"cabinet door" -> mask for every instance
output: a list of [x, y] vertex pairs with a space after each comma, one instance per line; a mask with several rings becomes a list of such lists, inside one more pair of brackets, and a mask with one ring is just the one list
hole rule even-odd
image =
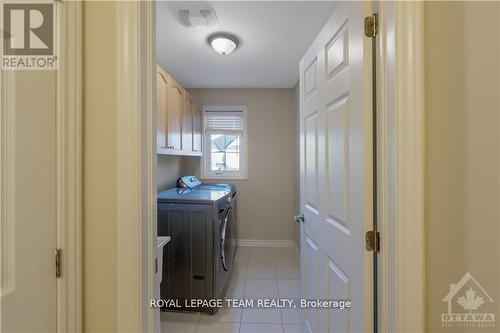
[[193, 103], [193, 151], [196, 152], [202, 152], [202, 114], [201, 109], [199, 105], [195, 103]]
[[176, 82], [172, 80], [172, 84], [168, 86], [168, 93], [167, 100], [168, 98], [167, 119], [167, 148], [177, 150], [181, 150], [181, 138], [183, 105], [183, 101], [184, 95], [183, 88]]
[[167, 118], [166, 120], [167, 108], [167, 89], [168, 80], [159, 66], [157, 67], [156, 84], [157, 106], [157, 125], [156, 123], [157, 131], [157, 147], [166, 148]]
[[193, 150], [193, 103], [191, 95], [185, 90], [184, 99], [184, 107], [182, 129], [182, 150], [190, 152]]

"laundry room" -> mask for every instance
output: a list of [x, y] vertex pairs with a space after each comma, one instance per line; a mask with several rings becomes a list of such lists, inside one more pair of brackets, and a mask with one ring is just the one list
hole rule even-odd
[[298, 328], [298, 312], [293, 310], [222, 307], [187, 307], [183, 302], [194, 299], [248, 299], [262, 297], [299, 297], [299, 228], [294, 218], [299, 206], [298, 184], [299, 132], [298, 118], [299, 98], [299, 61], [328, 18], [331, 10], [331, 3], [183, 2], [158, 2], [156, 8], [156, 66], [158, 231], [162, 255], [161, 298], [181, 300], [177, 307], [163, 306], [161, 316], [162, 328], [172, 332], [237, 331], [241, 328], [244, 332], [281, 331], [291, 332]]
[[118, 0], [104, 1], [0, 0], [0, 262], [0, 332], [165, 333], [253, 333], [398, 332], [461, 333], [498, 332], [500, 284], [500, 1], [202, 1]]

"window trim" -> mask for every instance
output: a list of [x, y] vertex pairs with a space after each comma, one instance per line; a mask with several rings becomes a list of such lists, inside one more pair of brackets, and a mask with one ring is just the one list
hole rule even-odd
[[[248, 179], [248, 143], [247, 118], [247, 106], [202, 106], [202, 131], [204, 152], [200, 160], [200, 178], [207, 180], [225, 179], [230, 180], [243, 180]], [[205, 123], [205, 111], [241, 111], [243, 114], [243, 134], [240, 139], [240, 171], [225, 172], [224, 174], [219, 175], [209, 169], [211, 152], [210, 141], [206, 132]]]

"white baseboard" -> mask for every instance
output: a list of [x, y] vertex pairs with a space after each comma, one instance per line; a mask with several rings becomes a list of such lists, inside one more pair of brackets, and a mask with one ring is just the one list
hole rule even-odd
[[295, 251], [295, 252], [298, 258], [299, 257], [300, 259], [300, 251], [298, 246], [296, 242], [295, 241], [293, 246]]
[[296, 245], [295, 241], [291, 240], [265, 240], [243, 239], [239, 239], [236, 241], [236, 245], [242, 247], [287, 247], [294, 248], [297, 246]]

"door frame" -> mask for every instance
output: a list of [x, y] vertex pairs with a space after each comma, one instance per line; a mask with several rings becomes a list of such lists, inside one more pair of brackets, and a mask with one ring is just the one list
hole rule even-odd
[[56, 163], [58, 171], [56, 175], [57, 189], [57, 247], [63, 250], [63, 265], [62, 276], [57, 279], [57, 332], [82, 332], [82, 326], [82, 215], [82, 86], [83, 82], [82, 67], [82, 44], [83, 40], [82, 25], [82, 2], [53, 2], [58, 8], [60, 20], [59, 34], [61, 43], [60, 48], [59, 67], [57, 71], [56, 104], [57, 121], [56, 126], [56, 144], [57, 148]]
[[[408, 331], [425, 331], [425, 270], [424, 207], [423, 186], [424, 182], [423, 35], [423, 4], [419, 2], [378, 2], [380, 22], [378, 75], [379, 143], [379, 201], [380, 205], [379, 228], [382, 238], [380, 256], [379, 282], [380, 292], [379, 308], [380, 318], [379, 332]], [[155, 255], [156, 205], [156, 187], [154, 183], [156, 170], [154, 92], [155, 51], [154, 38], [155, 6], [153, 2], [121, 2], [117, 13], [118, 51], [117, 72], [119, 85], [117, 93], [120, 109], [117, 128], [118, 146], [117, 158], [118, 168], [118, 198], [117, 207], [120, 221], [117, 232], [118, 252], [118, 327], [123, 330], [140, 328], [144, 331], [155, 329], [153, 319], [155, 311], [149, 311], [148, 300], [154, 296], [154, 282], [153, 264]]]
[[118, 222], [116, 231], [117, 243], [117, 330], [135, 332], [156, 332], [161, 329], [155, 325], [159, 322], [159, 311], [150, 309], [150, 302], [160, 290], [155, 281], [154, 265], [156, 253], [156, 126], [155, 77], [156, 73], [155, 44], [155, 1], [131, 1], [129, 2], [116, 2], [117, 66], [117, 128], [117, 198], [116, 209]]
[[[82, 2], [56, 3], [59, 26], [54, 27], [58, 30], [60, 45], [59, 68], [56, 72], [56, 220], [56, 248], [62, 249], [62, 276], [56, 279], [56, 291], [57, 295], [56, 320], [57, 332], [82, 332], [82, 226], [81, 222], [82, 184], [82, 56]], [[16, 259], [14, 242], [15, 226], [14, 206], [15, 202], [15, 188], [12, 180], [15, 174], [14, 146], [14, 133], [12, 129], [15, 123], [14, 101], [15, 97], [15, 71], [2, 71], [0, 75], [3, 85], [2, 115], [1, 124], [2, 157], [1, 161], [2, 181], [1, 204], [1, 215], [6, 223], [8, 238], [4, 248], [7, 252], [6, 265], [13, 265]], [[2, 297], [16, 289], [15, 272], [13, 268], [7, 279], [6, 287], [2, 292]]]
[[379, 186], [379, 230], [382, 239], [379, 257], [379, 332], [425, 332], [425, 250], [424, 201], [424, 124], [423, 9], [423, 2], [379, 2], [375, 3], [379, 16], [379, 33], [377, 44], [377, 95], [379, 146], [378, 156], [379, 164], [378, 172]]
[[12, 292], [16, 289], [16, 278], [15, 265], [16, 255], [14, 238], [15, 234], [15, 185], [14, 181], [16, 168], [14, 151], [15, 147], [15, 137], [13, 129], [15, 126], [15, 111], [14, 107], [15, 95], [15, 71], [0, 71], [0, 145], [0, 217], [2, 221], [0, 237], [2, 255], [1, 268], [9, 272], [5, 277], [4, 286], [0, 286], [0, 297], [5, 296]]

